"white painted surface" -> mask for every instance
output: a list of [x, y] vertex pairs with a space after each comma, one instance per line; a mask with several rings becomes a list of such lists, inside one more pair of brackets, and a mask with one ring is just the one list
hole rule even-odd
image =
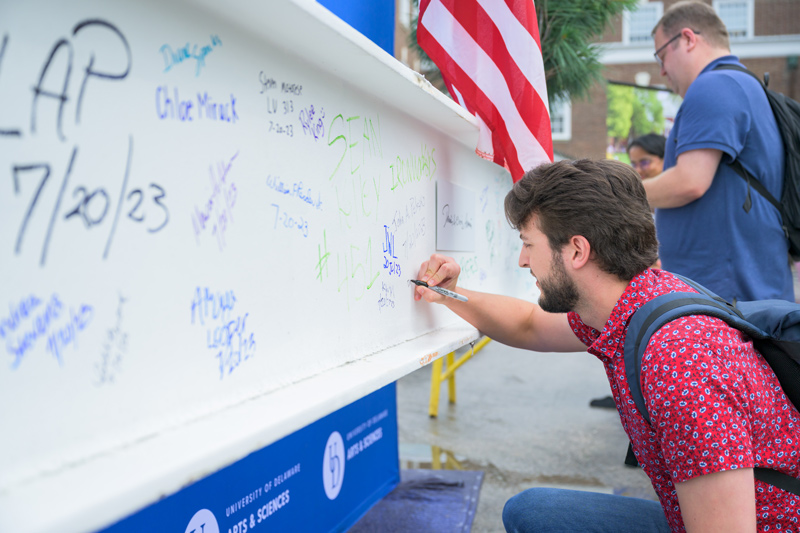
[[448, 251], [475, 251], [475, 225], [477, 220], [475, 214], [476, 196], [473, 191], [445, 180], [438, 180], [437, 185], [437, 206], [436, 215], [437, 221], [436, 232], [438, 249]]
[[[465, 287], [512, 294], [531, 287], [531, 278], [513, 266], [519, 240], [502, 215], [502, 200], [511, 183], [506, 172], [474, 155], [477, 130], [473, 119], [421, 79], [313, 1], [147, 2], [45, 1], [0, 6], [0, 171], [0, 318], [3, 361], [0, 370], [0, 531], [79, 531], [100, 528], [344, 406], [477, 337], [477, 332], [444, 309], [414, 301], [407, 281], [435, 248], [435, 182], [442, 178], [472, 191], [477, 199], [475, 252], [457, 254]], [[226, 306], [221, 315], [201, 299], [207, 291]]]

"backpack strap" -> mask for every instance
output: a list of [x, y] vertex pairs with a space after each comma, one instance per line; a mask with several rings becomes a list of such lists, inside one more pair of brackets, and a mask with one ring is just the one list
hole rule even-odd
[[756, 74], [744, 67], [734, 64], [726, 63], [728, 64], [721, 64], [716, 66], [713, 70], [733, 70], [743, 72], [748, 74], [754, 78], [766, 89], [766, 84], [760, 80]]
[[[746, 170], [738, 159], [734, 159], [729, 165], [748, 185], [747, 196], [743, 205], [744, 212], [749, 212], [752, 206], [752, 202], [750, 196], [750, 188], [751, 186], [774, 206], [775, 206], [783, 217], [784, 211], [781, 204], [766, 188], [762, 183]], [[732, 70], [746, 73], [753, 77], [762, 87], [766, 91], [766, 85], [760, 80], [756, 74], [743, 67], [733, 64], [722, 64], [715, 67], [713, 70]], [[788, 235], [788, 231], [784, 226], [784, 232]]]
[[[680, 279], [700, 293], [678, 292], [664, 294], [649, 301], [637, 310], [630, 318], [624, 345], [624, 357], [626, 374], [631, 395], [638, 411], [648, 423], [652, 425], [644, 400], [641, 385], [641, 362], [651, 336], [667, 323], [680, 317], [700, 314], [719, 318], [756, 340], [767, 339], [770, 335], [758, 327], [745, 320], [741, 312], [734, 306], [701, 285], [685, 277], [676, 275]], [[775, 470], [759, 467], [754, 467], [754, 478], [786, 491], [800, 496], [800, 479]]]
[[[750, 186], [754, 189], [767, 200], [783, 215], [783, 208], [781, 204], [764, 186], [761, 182], [746, 170], [738, 159], [727, 164], [743, 179], [744, 179], [748, 186], [747, 196], [745, 202], [742, 207], [748, 214], [752, 206], [752, 202], [750, 196]], [[788, 231], [784, 226], [784, 232]]]
[[679, 274], [671, 273], [672, 275], [680, 280], [700, 293], [705, 295], [711, 298], [720, 304], [724, 305], [731, 311], [743, 319], [745, 318], [739, 311], [736, 306], [736, 301], [732, 304], [701, 284], [691, 279]]
[[675, 292], [659, 296], [647, 302], [633, 314], [629, 321], [624, 344], [624, 357], [626, 374], [631, 394], [637, 409], [650, 425], [651, 421], [645, 405], [641, 387], [641, 362], [651, 336], [666, 324], [680, 317], [692, 315], [705, 315], [720, 318], [732, 326], [743, 331], [752, 337], [759, 338], [764, 337], [764, 332], [754, 327], [746, 321], [728, 303], [721, 303], [709, 295], [701, 293]]
[[645, 405], [641, 387], [641, 362], [651, 336], [667, 323], [680, 317], [698, 314], [716, 317], [741, 330], [753, 338], [761, 339], [767, 336], [764, 331], [748, 322], [736, 307], [702, 285], [682, 275], [672, 274], [677, 278], [699, 292], [674, 292], [661, 295], [647, 302], [633, 313], [629, 320], [624, 345], [624, 358], [626, 375], [631, 394], [637, 409], [650, 425], [651, 421]]
[[754, 478], [786, 491], [800, 496], [800, 480], [782, 472], [760, 467], [754, 467]]

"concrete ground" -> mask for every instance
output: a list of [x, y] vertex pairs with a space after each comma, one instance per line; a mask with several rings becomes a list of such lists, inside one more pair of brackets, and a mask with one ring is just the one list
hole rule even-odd
[[485, 475], [472, 530], [476, 533], [503, 532], [501, 513], [507, 498], [531, 486], [549, 486], [581, 489], [657, 499], [644, 471], [623, 465], [628, 443], [615, 409], [589, 408], [589, 400], [609, 395], [609, 386], [601, 363], [590, 354], [541, 354], [510, 348], [492, 341], [456, 372], [456, 404], [449, 404], [446, 384], [442, 384], [438, 418], [429, 418], [431, 364], [397, 381], [398, 418], [401, 468], [432, 468], [434, 454], [438, 453], [442, 467], [484, 471]]

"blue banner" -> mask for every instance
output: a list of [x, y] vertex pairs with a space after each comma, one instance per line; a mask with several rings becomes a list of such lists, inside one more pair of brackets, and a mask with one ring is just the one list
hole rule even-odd
[[395, 23], [395, 0], [318, 0], [318, 2], [391, 55], [394, 56]]
[[254, 533], [272, 531], [344, 531], [354, 524], [371, 506], [392, 490], [399, 482], [399, 468], [396, 411], [396, 389], [393, 383], [327, 416], [103, 530], [112, 533], [155, 531], [191, 533]]

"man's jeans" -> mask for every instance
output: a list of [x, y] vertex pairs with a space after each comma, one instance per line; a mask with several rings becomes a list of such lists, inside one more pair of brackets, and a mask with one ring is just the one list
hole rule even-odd
[[658, 502], [637, 498], [582, 491], [545, 488], [533, 488], [516, 495], [507, 502], [503, 511], [503, 521], [507, 533], [550, 532], [606, 532], [669, 533], [670, 529], [662, 508]]

